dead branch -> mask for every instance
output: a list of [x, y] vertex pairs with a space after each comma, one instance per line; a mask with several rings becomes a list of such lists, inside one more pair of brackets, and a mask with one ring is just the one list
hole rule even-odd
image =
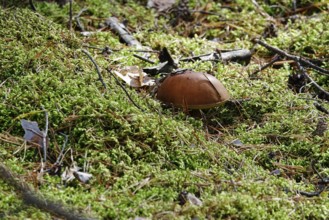
[[43, 149], [42, 147], [43, 151], [43, 162], [46, 162], [47, 156], [47, 137], [49, 124], [48, 117], [48, 113], [46, 109], [42, 106], [42, 108], [45, 113], [45, 129], [46, 130], [42, 131], [42, 137]]
[[267, 68], [271, 66], [276, 62], [281, 59], [280, 56], [276, 55], [270, 62], [261, 67], [257, 70], [250, 74], [252, 76], [256, 75], [257, 73], [262, 71]]
[[313, 192], [311, 192], [299, 191], [298, 189], [297, 193], [304, 196], [308, 197], [312, 197], [319, 196], [326, 188], [327, 187], [323, 187], [321, 190]]
[[[103, 51], [109, 53], [122, 51], [124, 49], [114, 49], [107, 46], [106, 46], [103, 48], [87, 45], [83, 45], [83, 47], [91, 48], [94, 49], [101, 50], [103, 54]], [[126, 49], [124, 50], [128, 52], [145, 53], [158, 53], [161, 51], [154, 50], [150, 50], [144, 49], [146, 50], [140, 49]]]
[[263, 9], [256, 1], [257, 0], [252, 0], [253, 5], [254, 5], [256, 10], [259, 14], [265, 18], [270, 21], [275, 22], [275, 19], [267, 13]]
[[328, 92], [325, 90], [312, 79], [307, 73], [302, 65], [301, 66], [299, 62], [296, 62], [298, 67], [298, 68], [305, 77], [310, 81], [313, 86], [314, 86], [320, 91], [324, 94], [327, 96], [325, 97], [329, 97], [329, 92]]
[[115, 31], [117, 33], [118, 33], [121, 38], [130, 46], [136, 46], [137, 48], [142, 47], [142, 44], [138, 41], [132, 36], [124, 25], [125, 24], [120, 23], [118, 19], [115, 17], [109, 17], [105, 22], [105, 24]]
[[258, 39], [254, 39], [254, 42], [259, 44], [266, 48], [267, 49], [278, 54], [283, 57], [286, 57], [293, 60], [297, 63], [304, 64], [302, 65], [308, 66], [316, 70], [320, 73], [324, 75], [329, 75], [329, 70], [327, 70], [316, 65], [304, 58], [297, 56], [289, 54], [286, 52], [278, 48], [272, 46]]
[[197, 56], [189, 57], [180, 59], [180, 61], [186, 62], [190, 62], [198, 60], [204, 61], [227, 62], [237, 62], [242, 61], [249, 62], [251, 57], [251, 52], [248, 50], [244, 49], [240, 49], [238, 50], [229, 51], [225, 52], [221, 52], [218, 50], [217, 52], [199, 55]]
[[51, 200], [44, 198], [40, 196], [35, 192], [25, 183], [20, 180], [16, 180], [16, 179], [12, 174], [10, 170], [4, 165], [0, 163], [0, 178], [10, 186], [12, 186], [15, 190], [21, 197], [24, 203], [29, 206], [33, 206], [41, 210], [43, 210], [55, 216], [60, 217], [65, 219], [76, 220], [91, 219], [82, 216], [75, 210], [69, 209], [59, 202], [55, 202]]
[[155, 64], [155, 62], [151, 60], [137, 54], [133, 54], [133, 56], [137, 58], [142, 60], [151, 64]]
[[74, 16], [74, 20], [76, 21], [78, 27], [82, 32], [85, 31], [84, 26], [80, 20], [80, 15], [81, 17], [82, 13], [88, 10], [87, 8], [82, 8], [84, 9], [80, 10], [76, 16]]
[[320, 182], [318, 183], [323, 184], [329, 184], [329, 179], [327, 178], [322, 177], [322, 176], [318, 171], [315, 166], [315, 161], [312, 161], [311, 164], [312, 169], [317, 175], [320, 179]]
[[324, 113], [329, 115], [329, 110], [328, 110], [324, 107], [318, 103], [316, 102], [314, 103], [313, 103], [317, 110], [318, 110]]
[[82, 52], [85, 53], [95, 66], [97, 72], [99, 77], [99, 81], [100, 80], [102, 84], [106, 91], [107, 88], [105, 83], [102, 77], [99, 67], [96, 62], [92, 57], [87, 50], [83, 49], [82, 48]]

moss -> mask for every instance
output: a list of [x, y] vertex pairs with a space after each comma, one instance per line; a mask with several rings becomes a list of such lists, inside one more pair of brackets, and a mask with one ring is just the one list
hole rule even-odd
[[[64, 141], [61, 133], [68, 135], [72, 156], [80, 167], [86, 166], [93, 177], [86, 185], [74, 181], [64, 186], [58, 177], [45, 174], [43, 182], [36, 188], [42, 195], [84, 212], [88, 215], [106, 219], [119, 218], [126, 219], [138, 216], [160, 219], [216, 218], [259, 219], [301, 219], [305, 218], [324, 219], [328, 216], [328, 193], [324, 192], [317, 198], [307, 198], [296, 194], [296, 190], [315, 191], [317, 175], [310, 168], [311, 161], [317, 161], [317, 167], [323, 175], [329, 173], [323, 168], [329, 165], [328, 146], [328, 131], [321, 137], [311, 136], [319, 117], [324, 117], [313, 105], [314, 99], [328, 109], [329, 105], [314, 97], [314, 91], [308, 86], [308, 93], [296, 94], [287, 87], [288, 76], [294, 71], [288, 64], [278, 69], [269, 68], [258, 74], [259, 79], [250, 79], [249, 75], [258, 65], [258, 60], [272, 54], [257, 46], [257, 52], [248, 66], [231, 63], [224, 64], [208, 62], [180, 63], [181, 67], [212, 73], [221, 80], [230, 92], [233, 99], [246, 99], [238, 105], [227, 104], [214, 109], [203, 111], [202, 118], [162, 107], [159, 102], [143, 92], [126, 87], [127, 91], [143, 110], [136, 108], [106, 70], [108, 66], [115, 68], [131, 65], [143, 67], [149, 65], [135, 58], [128, 47], [120, 43], [117, 35], [108, 29], [85, 38], [77, 32], [67, 32], [68, 4], [62, 8], [50, 2], [35, 2], [38, 14], [24, 8], [0, 8], [0, 16], [8, 19], [0, 19], [0, 64], [2, 71], [0, 77], [0, 116], [1, 146], [0, 154], [1, 160], [30, 185], [36, 187], [35, 181], [28, 176], [40, 166], [40, 156], [33, 148], [24, 149], [20, 119], [35, 120], [41, 129], [45, 126], [43, 106], [49, 114], [49, 129], [50, 145], [48, 151], [49, 163], [54, 163]], [[209, 2], [207, 8], [220, 13], [228, 20], [224, 21], [215, 16], [196, 15], [191, 23], [182, 21], [178, 27], [168, 27], [170, 17], [159, 16], [145, 8], [146, 1], [127, 1], [125, 5], [115, 1], [74, 1], [73, 9], [75, 14], [83, 8], [89, 7], [80, 17], [87, 31], [96, 31], [107, 16], [116, 16], [121, 20], [127, 19], [129, 29], [142, 44], [156, 50], [167, 47], [175, 59], [184, 56], [207, 53], [216, 49], [252, 48], [251, 38], [261, 35], [268, 21], [255, 11], [255, 6], [248, 1], [238, 1], [229, 8], [223, 9], [219, 3]], [[323, 12], [311, 18], [287, 22], [287, 26], [278, 25], [278, 36], [267, 39], [270, 44], [291, 52], [314, 58], [324, 58], [327, 50], [328, 16]], [[11, 187], [1, 182], [0, 216], [9, 219], [49, 219], [50, 215], [31, 207], [24, 206], [24, 210], [18, 208], [23, 204]], [[97, 49], [87, 48], [99, 65], [108, 90], [103, 89], [92, 62], [80, 51], [85, 45], [118, 49], [107, 56], [101, 55]], [[184, 190], [199, 196], [203, 203], [201, 208], [189, 203], [179, 205], [178, 196]], [[312, 71], [310, 74], [327, 89], [326, 78]], [[190, 7], [202, 9], [204, 1], [190, 1]], [[68, 152], [63, 163], [64, 167], [70, 166], [72, 162]], [[240, 147], [230, 143], [237, 138], [243, 143]], [[281, 2], [285, 13], [291, 2]], [[280, 173], [275, 177], [269, 172], [279, 169]], [[217, 37], [221, 40], [217, 43], [209, 40]], [[197, 26], [197, 21], [203, 21], [204, 27]], [[268, 8], [263, 5], [268, 13], [275, 13]], [[156, 54], [152, 54], [151, 59], [157, 60]]]

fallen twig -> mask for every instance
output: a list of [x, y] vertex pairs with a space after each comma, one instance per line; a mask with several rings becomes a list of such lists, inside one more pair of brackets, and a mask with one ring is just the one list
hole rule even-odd
[[121, 38], [130, 46], [142, 47], [142, 44], [133, 37], [122, 23], [120, 23], [118, 19], [115, 17], [109, 17], [105, 22], [105, 24], [118, 33]]
[[33, 206], [41, 210], [43, 210], [53, 215], [66, 219], [77, 220], [88, 219], [90, 218], [83, 217], [78, 211], [67, 208], [62, 204], [58, 202], [55, 202], [40, 196], [35, 192], [25, 183], [21, 181], [16, 180], [16, 179], [9, 170], [9, 169], [2, 164], [0, 164], [0, 178], [4, 181], [9, 185], [14, 188], [16, 192], [20, 195], [24, 203], [29, 206]]
[[132, 55], [137, 58], [142, 60], [151, 64], [155, 64], [155, 62], [142, 56], [135, 54]]
[[229, 51], [225, 52], [221, 52], [218, 50], [217, 52], [199, 55], [197, 56], [189, 57], [180, 59], [180, 61], [187, 62], [189, 62], [199, 60], [203, 61], [228, 62], [232, 61], [233, 62], [245, 61], [245, 62], [249, 63], [251, 56], [251, 52], [248, 50], [244, 49], [240, 49], [238, 50]]
[[[83, 47], [91, 48], [93, 49], [97, 49], [103, 51], [115, 52], [122, 51], [123, 49], [112, 49], [107, 46], [106, 46], [103, 48], [87, 45], [83, 45]], [[159, 53], [159, 51], [155, 50], [151, 50], [135, 49], [124, 49], [125, 50], [124, 51], [140, 53]]]
[[262, 16], [268, 20], [271, 20], [269, 21], [275, 22], [275, 19], [267, 13], [266, 12], [256, 1], [257, 0], [253, 0], [251, 1], [255, 7], [256, 11]]
[[81, 22], [80, 19], [81, 14], [89, 9], [85, 8], [82, 8], [84, 9], [80, 10], [76, 16], [74, 16], [74, 18], [76, 21], [78, 27], [82, 32], [85, 31], [84, 26]]
[[61, 164], [63, 159], [64, 153], [68, 140], [68, 135], [66, 135], [62, 133], [60, 134], [63, 135], [65, 137], [65, 141], [64, 142], [60, 153], [55, 163], [55, 164], [59, 164], [59, 165]]
[[329, 184], [329, 179], [327, 178], [323, 178], [322, 176], [318, 171], [315, 166], [315, 162], [313, 161], [312, 160], [311, 165], [312, 169], [317, 175], [320, 179], [321, 181], [318, 183], [323, 184]]
[[301, 63], [297, 62], [296, 61], [298, 68], [301, 72], [311, 83], [314, 86], [324, 94], [328, 97], [329, 97], [329, 92], [328, 92], [325, 90], [312, 79], [306, 72], [303, 66], [299, 64]]
[[96, 68], [97, 74], [98, 72], [99, 79], [101, 82], [104, 88], [107, 89], [106, 85], [103, 79], [99, 68], [97, 64], [93, 58], [92, 57], [87, 50], [83, 49], [82, 48], [82, 52], [86, 54], [91, 61], [92, 61]]
[[258, 39], [254, 39], [254, 42], [259, 44], [272, 51], [280, 55], [281, 56], [286, 57], [293, 60], [297, 63], [299, 63], [310, 67], [316, 70], [324, 75], [329, 75], [329, 70], [327, 70], [316, 65], [306, 59], [305, 59], [301, 57], [289, 54], [286, 52], [278, 48], [272, 46]]
[[45, 129], [46, 130], [42, 131], [42, 135], [43, 149], [43, 162], [46, 162], [47, 156], [47, 143], [48, 127], [49, 122], [48, 119], [48, 113], [46, 109], [42, 106], [42, 108], [45, 113]]
[[259, 71], [260, 72], [265, 69], [269, 67], [282, 58], [279, 57], [281, 56], [276, 55], [270, 62], [261, 67], [257, 70], [250, 74], [252, 76], [256, 75]]
[[318, 196], [327, 188], [323, 187], [321, 190], [313, 192], [307, 192], [298, 190], [297, 193], [299, 193], [301, 195], [308, 197], [313, 197]]
[[319, 173], [315, 167], [315, 162], [313, 161], [312, 160], [311, 165], [312, 169], [317, 175], [320, 179], [320, 182], [319, 180], [318, 184], [323, 187], [319, 187], [320, 189], [318, 191], [312, 192], [299, 191], [298, 189], [297, 193], [299, 193], [301, 195], [308, 197], [310, 197], [319, 196], [323, 191], [327, 189], [327, 187], [322, 185], [324, 185], [329, 184], [329, 179], [327, 178], [323, 178], [320, 173]]
[[316, 108], [318, 110], [324, 113], [329, 115], [329, 111], [317, 102], [315, 102], [314, 105]]

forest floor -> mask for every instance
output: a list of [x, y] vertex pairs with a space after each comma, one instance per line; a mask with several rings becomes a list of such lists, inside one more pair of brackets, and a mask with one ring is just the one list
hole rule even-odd
[[[57, 212], [61, 205], [73, 215], [77, 212], [86, 218], [97, 219], [327, 219], [329, 215], [329, 133], [327, 128], [329, 109], [329, 54], [329, 4], [326, 0], [312, 1], [263, 1], [218, 1], [192, 0], [185, 6], [169, 5], [167, 9], [147, 7], [147, 1], [75, 0], [72, 6], [72, 22], [70, 26], [70, 3], [61, 6], [51, 1], [33, 1], [35, 11], [30, 4], [14, 1], [0, 5], [0, 129], [0, 219], [50, 219], [64, 216]], [[211, 74], [221, 81], [231, 95], [230, 101], [212, 109], [194, 110], [167, 107], [157, 100], [152, 87], [132, 87], [112, 74], [116, 72], [126, 73], [133, 70], [140, 74], [142, 69], [159, 64], [158, 53], [166, 47], [178, 67]], [[245, 49], [253, 53], [249, 61], [195, 60], [183, 63], [183, 58], [205, 54], [221, 54], [236, 49]], [[142, 46], [128, 46], [106, 21], [115, 16]], [[56, 206], [35, 205], [23, 190], [36, 194], [38, 199], [58, 202]], [[16, 179], [8, 181], [5, 170], [9, 170]], [[146, 57], [155, 64], [139, 59], [136, 55]], [[273, 64], [260, 71], [261, 67], [274, 60]], [[154, 78], [158, 79], [163, 75], [157, 74]]]

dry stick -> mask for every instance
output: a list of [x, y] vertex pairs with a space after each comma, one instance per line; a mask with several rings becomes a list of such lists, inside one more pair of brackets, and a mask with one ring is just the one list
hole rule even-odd
[[105, 22], [105, 24], [118, 33], [121, 38], [130, 46], [142, 47], [142, 44], [133, 37], [128, 31], [123, 24], [119, 22], [119, 20], [115, 17], [109, 17]]
[[155, 62], [151, 60], [144, 57], [140, 56], [136, 54], [133, 54], [133, 56], [137, 58], [142, 60], [151, 64], [155, 64]]
[[15, 178], [7, 167], [0, 163], [0, 178], [10, 186], [11, 186], [15, 189], [16, 193], [20, 195], [24, 203], [29, 206], [33, 206], [41, 210], [43, 210], [55, 216], [70, 220], [77, 220], [90, 219], [85, 217], [84, 217], [76, 211], [71, 209], [65, 208], [65, 205], [59, 202], [55, 202], [51, 200], [44, 198], [40, 196], [35, 192], [25, 183], [20, 181]]
[[324, 113], [329, 115], [329, 110], [328, 110], [324, 107], [318, 103], [316, 102], [314, 103], [313, 103], [317, 110], [318, 110]]
[[[124, 49], [112, 49], [107, 46], [106, 46], [103, 48], [101, 48], [93, 46], [87, 45], [83, 45], [83, 47], [85, 47], [99, 50], [103, 51], [106, 50], [110, 50], [112, 52], [116, 52], [121, 51]], [[149, 53], [159, 53], [159, 51], [155, 50], [149, 50], [133, 49], [125, 49], [123, 50], [129, 52], [134, 52]]]
[[246, 60], [250, 59], [251, 55], [251, 53], [249, 50], [245, 49], [240, 49], [236, 50], [229, 51], [223, 52], [219, 52], [221, 51], [211, 53], [194, 56], [180, 59], [180, 61], [187, 62], [198, 60], [205, 61], [214, 61], [219, 62], [217, 61], [228, 62], [237, 59], [242, 60]]
[[261, 8], [260, 5], [255, 1], [257, 0], [252, 0], [252, 2], [255, 7], [257, 12], [268, 20], [273, 21], [271, 22], [275, 22], [275, 19], [263, 10], [262, 6]]
[[297, 190], [297, 194], [298, 192], [299, 194], [304, 196], [309, 197], [319, 196], [326, 188], [327, 187], [323, 187], [321, 190], [313, 192], [309, 192], [301, 191]]
[[317, 174], [320, 179], [321, 179], [322, 183], [329, 183], [329, 181], [322, 177], [322, 176], [318, 171], [315, 166], [315, 161], [312, 161], [311, 164], [312, 170]]
[[269, 67], [277, 61], [281, 59], [280, 56], [276, 55], [271, 61], [260, 68], [252, 73], [251, 76], [252, 76], [258, 73], [259, 72], [260, 72]]
[[43, 146], [43, 162], [46, 162], [47, 156], [47, 141], [48, 127], [49, 123], [48, 118], [48, 113], [43, 106], [41, 106], [43, 110], [45, 113], [45, 122], [46, 122], [45, 126], [45, 130], [43, 132], [42, 130]]
[[328, 98], [329, 96], [329, 92], [328, 92], [325, 90], [319, 85], [308, 75], [303, 67], [299, 62], [296, 62], [299, 70], [303, 73], [303, 74], [311, 83], [312, 84], [319, 90], [324, 93]]
[[254, 39], [254, 42], [259, 44], [263, 46], [269, 50], [270, 50], [280, 55], [281, 56], [283, 56], [293, 60], [298, 63], [300, 63], [308, 66], [318, 71], [324, 75], [329, 75], [329, 70], [327, 70], [318, 66], [307, 60], [300, 57], [289, 54], [282, 50], [274, 47], [258, 39]]
[[61, 135], [65, 137], [65, 141], [64, 142], [60, 153], [55, 163], [55, 164], [60, 165], [62, 162], [64, 156], [64, 152], [68, 141], [68, 135], [64, 134], [65, 133], [60, 133]]
[[92, 57], [87, 50], [83, 49], [82, 48], [82, 52], [85, 53], [92, 62], [96, 68], [97, 74], [98, 72], [99, 79], [101, 82], [104, 88], [107, 89], [106, 85], [104, 81], [100, 72], [100, 70], [97, 64], [93, 58]]
[[81, 31], [85, 31], [84, 27], [80, 20], [80, 17], [82, 13], [88, 10], [87, 8], [82, 8], [84, 9], [80, 10], [76, 16], [74, 16], [74, 18], [76, 21], [77, 25], [80, 29]]
[[116, 82], [124, 91], [128, 97], [131, 102], [132, 102], [134, 106], [138, 108], [139, 110], [143, 111], [143, 109], [138, 105], [134, 101], [131, 97], [128, 92], [120, 82], [116, 76], [117, 75], [113, 74], [110, 68], [107, 68], [107, 71], [113, 76], [116, 81]]

